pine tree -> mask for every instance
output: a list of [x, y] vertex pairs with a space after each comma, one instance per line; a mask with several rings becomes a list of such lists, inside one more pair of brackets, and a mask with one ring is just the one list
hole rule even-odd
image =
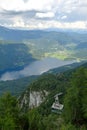
[[65, 97], [64, 104], [65, 108], [64, 109], [64, 117], [66, 121], [66, 122], [70, 122], [78, 126], [78, 125], [82, 125], [85, 124], [85, 120], [87, 120], [87, 69], [81, 68], [77, 70], [73, 75], [70, 83], [70, 87], [67, 91], [67, 93]]
[[1, 128], [0, 129], [3, 130], [13, 130], [17, 129], [18, 125], [17, 127], [18, 120], [19, 110], [17, 105], [17, 101], [15, 97], [12, 96], [8, 93], [7, 93], [1, 97], [0, 100], [0, 126]]

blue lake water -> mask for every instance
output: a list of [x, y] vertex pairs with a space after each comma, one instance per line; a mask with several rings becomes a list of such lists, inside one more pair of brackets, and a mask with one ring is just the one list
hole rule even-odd
[[23, 69], [18, 71], [6, 72], [2, 75], [0, 80], [4, 81], [9, 80], [17, 79], [21, 77], [24, 77], [34, 75], [39, 75], [51, 69], [59, 67], [65, 65], [70, 64], [76, 62], [74, 61], [65, 61], [54, 58], [44, 58], [44, 59], [36, 61], [30, 64]]

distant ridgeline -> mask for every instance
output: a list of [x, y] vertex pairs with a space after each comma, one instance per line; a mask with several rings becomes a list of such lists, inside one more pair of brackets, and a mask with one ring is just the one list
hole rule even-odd
[[30, 30], [32, 31], [26, 30], [15, 30], [2, 27], [0, 27], [0, 43], [21, 43], [26, 45], [24, 53], [26, 53], [26, 47], [29, 49], [29, 53], [36, 59], [40, 59], [44, 57], [54, 57], [60, 59], [67, 60], [78, 60], [78, 61], [82, 60], [86, 60], [87, 58], [87, 33], [70, 32], [65, 32], [61, 31], [61, 32], [56, 31], [52, 31], [34, 30]]

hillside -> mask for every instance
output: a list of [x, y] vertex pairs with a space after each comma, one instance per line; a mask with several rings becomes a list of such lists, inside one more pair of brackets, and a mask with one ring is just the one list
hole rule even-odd
[[[52, 130], [58, 130], [56, 129], [65, 130], [69, 129], [76, 130], [87, 130], [87, 123], [86, 125], [87, 119], [87, 115], [86, 117], [87, 109], [86, 105], [87, 101], [87, 80], [86, 82], [87, 76], [87, 68], [79, 68], [78, 68], [71, 71], [63, 73], [56, 75], [49, 74], [39, 77], [39, 79], [32, 83], [22, 96], [20, 98], [20, 105], [23, 111], [27, 111], [28, 108], [32, 109], [31, 111], [30, 109], [31, 117], [32, 117], [35, 111], [34, 110], [35, 107], [37, 112], [36, 116], [40, 114], [41, 116], [42, 114], [42, 120], [44, 120], [46, 116], [48, 121], [49, 119], [49, 115], [50, 117], [51, 122], [49, 122], [49, 125], [53, 124]], [[52, 103], [53, 105], [55, 95], [59, 93], [59, 95], [62, 91], [62, 95], [59, 98], [60, 104], [61, 102], [64, 106], [64, 108], [60, 115], [60, 112], [57, 113], [57, 110], [52, 111]], [[45, 127], [49, 126], [48, 125], [47, 123]], [[33, 123], [31, 127], [32, 129], [33, 127]], [[85, 64], [86, 66], [87, 67], [87, 64]], [[32, 121], [35, 121], [35, 117], [34, 120]], [[37, 129], [38, 130], [40, 128], [37, 128]], [[60, 109], [59, 111], [61, 111]], [[82, 114], [83, 112], [83, 116]], [[37, 126], [39, 127], [41, 126]], [[30, 122], [31, 124], [31, 121]]]
[[[46, 95], [49, 99], [49, 100], [53, 100], [53, 97], [58, 93], [63, 92], [64, 95], [66, 92], [66, 90], [69, 86], [69, 81], [72, 77], [73, 73], [74, 73], [80, 68], [87, 68], [87, 63], [84, 63], [84, 64], [77, 66], [79, 67], [75, 66], [77, 64], [71, 64], [71, 69], [68, 69], [67, 71], [67, 66], [61, 67], [60, 69], [60, 67], [54, 70], [55, 69], [51, 70], [51, 74], [49, 70], [48, 73], [45, 73], [40, 76], [34, 81], [29, 85], [28, 89], [26, 89], [26, 90], [23, 94], [20, 99], [21, 99], [22, 102], [22, 98], [23, 100], [22, 104], [23, 102], [24, 106], [26, 106], [30, 107], [28, 106], [29, 102], [29, 98], [26, 97], [30, 97], [30, 95], [33, 95], [32, 99], [33, 98], [35, 98], [31, 100], [33, 101], [34, 99], [35, 101], [38, 100], [38, 96], [40, 93], [40, 99], [42, 96], [42, 100], [44, 96], [44, 99]], [[38, 92], [38, 94], [31, 94], [34, 92]], [[48, 93], [47, 95], [45, 94]], [[28, 99], [28, 101], [26, 100]], [[59, 70], [61, 71], [58, 71]], [[35, 103], [34, 104], [35, 106]]]
[[26, 46], [26, 45], [20, 43], [16, 44], [18, 43], [0, 43], [0, 75], [5, 72], [8, 71], [12, 71], [12, 70], [14, 71], [23, 69], [25, 66], [33, 62], [34, 60], [35, 62], [35, 60], [29, 52], [29, 50]]
[[7, 81], [0, 81], [0, 96], [4, 94], [5, 92], [9, 92], [13, 95], [18, 96], [22, 94], [27, 88], [27, 86], [37, 78], [39, 77], [37, 76], [30, 76], [28, 77], [27, 77], [15, 80]]
[[[4, 95], [0, 98], [0, 125], [1, 129], [4, 128], [8, 128], [14, 130], [22, 130], [20, 129], [27, 130], [87, 130], [87, 68], [81, 68], [75, 69], [74, 70], [56, 75], [50, 74], [43, 75], [29, 85], [29, 88], [17, 99], [9, 94], [8, 93]], [[52, 104], [55, 103], [55, 94], [60, 95], [59, 100], [60, 104], [63, 104], [64, 108], [57, 111], [57, 109], [56, 108], [53, 112], [52, 109]]]
[[87, 63], [85, 62], [78, 62], [74, 63], [62, 66], [63, 67], [59, 67], [52, 69], [51, 69], [45, 73], [50, 73], [55, 74], [62, 73], [67, 71], [72, 70], [74, 69], [82, 66], [87, 67]]

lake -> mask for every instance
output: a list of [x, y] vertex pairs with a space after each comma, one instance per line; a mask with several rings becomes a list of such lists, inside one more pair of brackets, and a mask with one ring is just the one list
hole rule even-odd
[[76, 62], [74, 61], [65, 61], [54, 58], [44, 58], [44, 59], [36, 61], [35, 61], [32, 63], [28, 65], [23, 69], [18, 71], [14, 71], [10, 72], [8, 71], [3, 74], [2, 75], [0, 79], [2, 81], [10, 80], [17, 79], [23, 77], [34, 75], [39, 75], [51, 69], [55, 68], [69, 64]]

